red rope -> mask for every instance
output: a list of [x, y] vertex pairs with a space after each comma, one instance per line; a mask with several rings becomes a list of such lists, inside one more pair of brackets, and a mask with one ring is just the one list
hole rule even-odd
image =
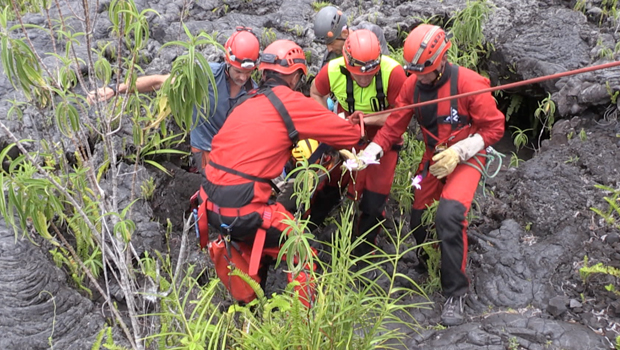
[[[544, 76], [507, 84], [497, 86], [475, 91], [455, 95], [437, 99], [408, 105], [396, 108], [390, 109], [389, 112], [393, 112], [437, 103], [484, 93], [503, 89], [507, 89], [540, 82], [572, 75], [603, 69], [620, 66], [620, 61], [615, 61], [613, 62], [587, 67], [549, 75]], [[371, 116], [383, 113], [386, 111], [378, 112], [367, 114], [364, 116]]]

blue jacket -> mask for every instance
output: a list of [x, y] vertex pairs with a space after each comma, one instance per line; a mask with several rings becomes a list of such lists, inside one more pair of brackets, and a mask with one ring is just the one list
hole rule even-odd
[[[195, 126], [190, 132], [190, 142], [192, 147], [206, 151], [211, 151], [213, 137], [217, 134], [226, 120], [229, 110], [237, 101], [241, 97], [247, 93], [244, 86], [236, 97], [231, 97], [229, 93], [229, 84], [227, 80], [226, 67], [226, 62], [221, 63], [209, 63], [210, 67], [214, 75], [217, 93], [217, 105], [215, 105], [215, 92], [210, 86], [209, 91], [209, 114], [207, 120], [201, 119], [197, 121], [198, 115], [198, 111], [195, 106], [192, 119]], [[256, 87], [256, 85], [253, 81], [251, 86]], [[204, 106], [200, 106], [204, 110]]]

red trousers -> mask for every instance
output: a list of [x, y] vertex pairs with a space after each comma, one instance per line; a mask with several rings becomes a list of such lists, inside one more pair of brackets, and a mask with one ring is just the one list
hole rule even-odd
[[[347, 171], [343, 176], [341, 168], [333, 170], [329, 183], [323, 188], [318, 190], [313, 199], [310, 215], [312, 222], [319, 225], [323, 222], [329, 213], [341, 200], [340, 188], [347, 188], [348, 196], [355, 200], [360, 200], [360, 217], [357, 223], [357, 235], [364, 234], [384, 219], [384, 210], [392, 185], [396, 163], [398, 159], [398, 151], [390, 150], [383, 155], [378, 165], [370, 165], [364, 170], [352, 173]], [[366, 235], [366, 242], [374, 242], [380, 230], [379, 226]], [[365, 246], [360, 253], [364, 253], [371, 248]]]
[[[441, 250], [441, 279], [443, 291], [446, 297], [464, 295], [469, 287], [469, 281], [465, 273], [467, 258], [467, 214], [471, 206], [481, 175], [479, 171], [467, 164], [458, 164], [453, 172], [441, 181], [427, 171], [432, 162], [423, 160], [417, 173], [425, 176], [420, 184], [421, 188], [414, 191], [414, 202], [411, 217], [410, 226], [419, 245], [427, 239], [427, 228], [421, 226], [421, 219], [423, 211], [435, 200], [439, 199], [435, 220], [435, 226]], [[427, 151], [423, 159], [430, 159], [433, 155]], [[484, 164], [486, 158], [477, 156], [478, 160]], [[477, 164], [473, 158], [468, 161], [472, 164]]]

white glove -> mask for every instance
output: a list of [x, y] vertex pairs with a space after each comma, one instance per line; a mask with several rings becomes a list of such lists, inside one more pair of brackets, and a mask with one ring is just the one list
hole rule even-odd
[[454, 144], [451, 148], [453, 148], [458, 154], [461, 162], [467, 161], [469, 159], [484, 148], [484, 141], [481, 135], [477, 134], [477, 133], [473, 135]]
[[377, 144], [373, 142], [372, 142], [364, 149], [359, 157], [364, 160], [373, 160], [371, 161], [377, 160], [383, 156], [383, 152], [382, 147]]
[[379, 164], [378, 158], [382, 156], [383, 154], [382, 148], [377, 144], [372, 141], [366, 148], [366, 149], [355, 155], [355, 149], [351, 152], [347, 150], [341, 150], [339, 151], [345, 160], [342, 167], [352, 171], [359, 171], [365, 169], [368, 165], [373, 164]]

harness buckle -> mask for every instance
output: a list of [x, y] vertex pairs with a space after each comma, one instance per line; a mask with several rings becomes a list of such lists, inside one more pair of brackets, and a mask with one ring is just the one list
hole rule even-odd
[[[232, 261], [231, 242], [231, 238], [230, 234], [227, 234], [220, 237], [224, 238], [223, 239], [227, 253], [227, 255], [225, 255], [225, 257], [231, 267], [231, 271], [233, 269], [235, 265]], [[223, 227], [226, 224], [222, 224]]]
[[232, 230], [232, 225], [224, 224], [226, 223], [221, 223], [220, 227], [226, 232], [224, 237], [226, 242], [230, 242], [230, 237]]

